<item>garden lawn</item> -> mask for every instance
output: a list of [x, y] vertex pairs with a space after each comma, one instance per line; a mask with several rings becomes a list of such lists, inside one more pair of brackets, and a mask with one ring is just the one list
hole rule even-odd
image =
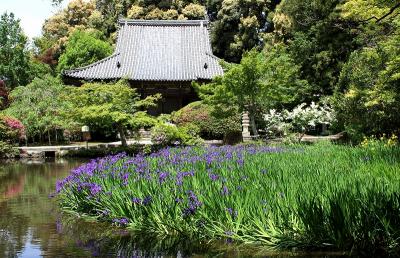
[[132, 230], [160, 236], [184, 236], [189, 238], [222, 239], [244, 243], [259, 244], [273, 248], [308, 248], [370, 251], [375, 252], [398, 253], [400, 241], [400, 147], [377, 144], [371, 147], [352, 147], [325, 143], [311, 146], [274, 147], [251, 145], [212, 147], [169, 148], [148, 156], [129, 157], [122, 154], [95, 160], [72, 171], [70, 176], [57, 183], [57, 197], [63, 209], [114, 223]]

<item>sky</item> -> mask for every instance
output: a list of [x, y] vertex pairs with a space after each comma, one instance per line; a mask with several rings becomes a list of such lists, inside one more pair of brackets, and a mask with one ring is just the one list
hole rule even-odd
[[[51, 0], [0, 0], [0, 15], [5, 12], [13, 12], [17, 18], [21, 20], [21, 26], [23, 29], [25, 34], [30, 38], [36, 37], [41, 35], [41, 29], [43, 24], [45, 20], [57, 12], [61, 7], [57, 7], [52, 6]], [[70, 0], [63, 0], [62, 7], [65, 7]]]

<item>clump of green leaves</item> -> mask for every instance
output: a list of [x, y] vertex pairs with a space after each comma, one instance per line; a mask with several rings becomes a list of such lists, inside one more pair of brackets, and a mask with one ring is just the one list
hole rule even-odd
[[162, 122], [155, 125], [151, 130], [151, 139], [154, 144], [161, 146], [167, 146], [190, 145], [197, 145], [202, 143], [202, 139], [199, 136], [199, 128], [193, 124], [189, 124], [182, 126], [177, 126], [173, 124]]
[[218, 117], [214, 116], [212, 111], [212, 107], [200, 101], [197, 102], [193, 102], [172, 114], [172, 121], [179, 126], [194, 125], [198, 127], [200, 136], [204, 139], [222, 139], [226, 135], [233, 132], [241, 132], [240, 119], [240, 114], [224, 117]]
[[19, 151], [12, 145], [6, 142], [0, 140], [0, 159], [7, 159], [16, 157], [19, 153]]
[[400, 67], [399, 54], [400, 56], [400, 36], [394, 35], [381, 42], [373, 48], [367, 47], [352, 53], [350, 58], [343, 68], [334, 102], [335, 106], [338, 111], [338, 117], [343, 126], [350, 135], [354, 141], [359, 142], [366, 135], [371, 135], [399, 133], [400, 123], [400, 105], [400, 93], [399, 89], [400, 77], [399, 71]]
[[95, 33], [91, 33], [80, 31], [76, 31], [70, 36], [66, 45], [65, 52], [60, 56], [59, 61], [57, 68], [58, 72], [62, 72], [64, 70], [85, 66], [91, 64], [108, 56], [112, 53], [113, 50], [110, 44], [99, 39], [99, 38]]

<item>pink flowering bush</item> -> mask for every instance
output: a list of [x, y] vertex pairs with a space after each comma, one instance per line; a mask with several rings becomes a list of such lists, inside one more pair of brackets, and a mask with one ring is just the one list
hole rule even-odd
[[0, 138], [2, 141], [11, 142], [18, 142], [18, 141], [23, 139], [26, 137], [25, 128], [23, 124], [17, 119], [12, 117], [6, 116], [0, 116]]

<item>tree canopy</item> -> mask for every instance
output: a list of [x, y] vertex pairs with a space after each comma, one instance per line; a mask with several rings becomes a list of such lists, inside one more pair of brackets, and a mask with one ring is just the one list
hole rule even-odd
[[36, 78], [31, 83], [26, 86], [20, 86], [14, 89], [10, 94], [11, 102], [10, 106], [4, 111], [4, 113], [20, 120], [26, 128], [27, 137], [33, 137], [40, 136], [40, 137], [46, 133], [59, 128], [69, 128], [70, 125], [68, 120], [63, 119], [62, 112], [67, 108], [65, 100], [61, 97], [64, 92], [65, 87], [59, 79], [47, 75], [43, 78]]
[[25, 85], [29, 80], [29, 57], [26, 49], [27, 39], [20, 26], [20, 21], [16, 19], [13, 13], [3, 13], [0, 18], [0, 76], [5, 78], [0, 78], [6, 80], [6, 85], [11, 89], [20, 85]]
[[66, 45], [65, 53], [60, 56], [59, 61], [57, 68], [58, 72], [62, 72], [63, 70], [85, 66], [91, 64], [108, 56], [112, 53], [113, 50], [110, 44], [99, 39], [98, 39], [94, 33], [83, 32], [78, 30], [73, 33], [70, 37]]
[[92, 127], [113, 127], [118, 130], [123, 145], [127, 145], [125, 133], [128, 128], [133, 129], [137, 129], [141, 124], [139, 120], [143, 120], [147, 123], [145, 113], [141, 110], [154, 106], [156, 101], [161, 97], [158, 95], [150, 96], [141, 100], [135, 89], [132, 88], [123, 80], [116, 83], [87, 83], [79, 87], [69, 87], [67, 98], [69, 105], [66, 114], [69, 120], [76, 121], [83, 125], [88, 125]]
[[211, 104], [216, 107], [215, 111], [228, 113], [249, 111], [253, 133], [257, 135], [256, 118], [269, 108], [282, 108], [288, 106], [293, 106], [302, 100], [309, 89], [307, 81], [300, 79], [299, 67], [293, 61], [282, 46], [274, 46], [276, 47], [266, 48], [263, 52], [258, 52], [254, 49], [244, 54], [240, 64], [234, 64], [226, 65], [226, 71], [223, 77], [215, 79], [213, 83], [203, 86], [198, 86], [201, 96], [206, 102]]

